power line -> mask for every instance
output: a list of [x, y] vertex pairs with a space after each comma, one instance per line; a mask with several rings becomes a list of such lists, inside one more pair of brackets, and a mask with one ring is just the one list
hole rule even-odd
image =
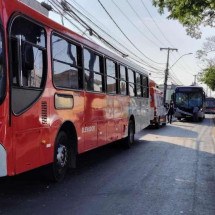
[[158, 45], [148, 37], [144, 35], [144, 33], [140, 30], [141, 29], [137, 27], [131, 20], [131, 18], [130, 20], [123, 10], [112, 0], [111, 0], [112, 2], [124, 16], [131, 24], [132, 25], [134, 26], [136, 30], [140, 32], [140, 34], [154, 45], [155, 45], [158, 47], [160, 46]]
[[[55, 4], [56, 4], [62, 9], [63, 9], [64, 12], [72, 18], [74, 19], [86, 29], [92, 34], [104, 43], [109, 47], [115, 51], [119, 54], [124, 57], [125, 56], [127, 56], [128, 55], [124, 53], [120, 50], [115, 47], [109, 42], [101, 36], [94, 30], [82, 19], [73, 11], [70, 9], [66, 3], [68, 3], [68, 2], [64, 0], [65, 1], [60, 1], [63, 3], [61, 4], [57, 1], [57, 4], [56, 1], [54, 0]], [[60, 4], [60, 7], [59, 5]]]
[[[142, 62], [145, 62], [134, 53], [126, 47], [121, 43], [114, 38], [108, 33], [106, 33], [108, 32], [104, 30], [102, 30], [107, 27], [103, 25], [104, 24], [100, 22], [96, 17], [91, 14], [86, 10], [79, 4], [74, 0], [70, 0], [75, 4], [86, 14], [95, 20], [96, 20], [96, 22], [103, 26], [103, 28], [103, 29], [100, 27], [96, 23], [91, 20], [93, 19], [91, 19], [85, 15], [76, 8], [70, 4], [73, 8], [88, 20], [100, 30], [105, 34], [109, 36], [112, 40], [129, 52], [129, 54], [128, 58], [132, 58], [131, 59], [137, 62], [142, 64]], [[146, 66], [150, 67], [151, 68], [156, 70], [163, 71], [163, 68], [162, 70], [160, 69], [155, 68], [148, 64]], [[131, 57], [130, 56], [130, 54], [134, 55], [134, 56], [140, 60], [141, 61], [138, 61], [135, 59]], [[120, 8], [119, 9], [122, 11]], [[109, 32], [110, 30], [108, 29]]]
[[[153, 17], [143, 1], [144, 0], [140, 0], [143, 6], [148, 13], [154, 23], [159, 31], [162, 35], [165, 40], [173, 47], [174, 47], [174, 46], [166, 36], [163, 32], [162, 30]], [[186, 64], [186, 67], [184, 68], [188, 67], [189, 69], [189, 65]], [[184, 62], [185, 63], [183, 59], [182, 62]], [[178, 53], [177, 53], [178, 55], [180, 54]]]
[[[100, 27], [89, 18], [81, 12], [76, 8], [73, 6], [67, 1], [66, 1], [71, 8], [72, 6], [72, 9], [77, 11], [78, 13], [95, 26], [102, 32], [107, 35], [115, 42], [129, 52], [129, 54], [132, 54], [133, 55], [141, 61], [138, 61], [135, 59], [129, 56], [128, 57], [137, 62], [145, 65], [146, 66], [156, 70], [160, 70], [159, 69], [152, 66], [140, 58], [134, 53], [121, 43], [119, 42], [108, 33]], [[76, 15], [77, 17], [77, 14]], [[94, 31], [95, 33], [95, 30]]]
[[[48, 0], [48, 2], [52, 5], [53, 9], [53, 13], [54, 12], [60, 15], [61, 16], [63, 16], [62, 12], [56, 7], [57, 6], [53, 4], [53, 1]], [[75, 23], [68, 19], [66, 19], [68, 18], [64, 16], [65, 19], [69, 22], [77, 29], [83, 34], [85, 34], [85, 36], [89, 39], [90, 39], [85, 33], [85, 32], [80, 29]]]
[[148, 13], [155, 25], [159, 31], [162, 35], [165, 40], [173, 47], [175, 46], [173, 45], [172, 44], [165, 35], [155, 20], [146, 6], [143, 1], [144, 0], [141, 0], [141, 2], [143, 6]]
[[164, 44], [163, 43], [151, 30], [142, 20], [142, 16], [141, 18], [134, 8], [130, 3], [128, 0], [126, 0], [128, 4], [132, 10], [139, 19], [141, 22], [145, 27], [157, 41], [159, 41], [162, 45], [166, 45]]
[[[69, 8], [65, 8], [66, 7], [68, 6], [64, 5], [64, 8], [62, 6], [58, 1], [54, 1], [54, 2], [49, 1], [53, 6], [63, 9], [65, 13], [68, 15], [73, 19], [79, 23], [83, 27], [88, 30], [90, 29], [94, 36], [96, 36], [98, 40], [99, 39], [104, 43], [107, 45], [108, 44], [106, 43], [111, 44], [108, 42], [103, 38], [94, 30], [85, 22], [73, 11]], [[130, 57], [132, 60], [137, 62], [141, 64], [141, 65], [144, 64], [148, 67], [155, 70], [155, 71], [159, 71], [159, 69], [152, 66], [148, 64], [144, 63], [145, 62], [141, 59], [142, 62], [139, 61], [131, 57]], [[67, 18], [64, 13], [64, 18], [66, 18], [69, 22], [73, 24], [70, 19]], [[68, 3], [73, 9], [75, 8], [66, 1], [64, 1], [64, 4], [65, 2]], [[148, 68], [144, 68], [144, 67], [142, 68], [148, 71]], [[59, 11], [59, 9], [58, 8], [59, 13], [61, 14], [63, 13]], [[114, 48], [115, 51], [119, 49]], [[129, 53], [131, 53], [130, 49], [129, 51], [128, 49]], [[137, 55], [136, 57], [138, 57]], [[71, 13], [73, 14], [70, 14]]]
[[98, 0], [99, 3], [104, 10], [107, 14], [109, 17], [117, 27], [127, 40], [131, 43], [133, 47], [141, 53], [144, 57], [153, 62], [157, 64], [162, 64], [164, 63], [160, 63], [153, 60], [147, 56], [134, 44], [122, 30], [110, 14], [106, 9], [103, 4], [102, 4], [100, 0]]
[[[152, 66], [140, 58], [134, 53], [115, 39], [109, 34], [106, 32], [96, 24], [90, 19], [78, 10], [67, 1], [63, 1], [65, 2], [74, 10], [75, 10], [79, 13], [86, 19], [96, 26], [98, 28], [104, 33], [107, 35], [113, 40], [129, 52], [129, 54], [132, 54], [137, 58], [141, 60], [139, 61], [129, 56], [128, 57], [134, 61], [139, 62], [137, 63], [143, 64], [148, 67], [157, 71], [157, 70], [162, 71], [163, 71], [163, 70], [156, 68]], [[76, 22], [78, 17], [78, 23], [80, 19], [83, 23], [83, 20], [73, 11], [71, 9], [68, 11], [68, 9], [68, 7], [66, 11], [68, 15], [68, 13], [69, 12], [72, 13], [72, 17], [73, 19], [75, 15], [75, 18]], [[88, 28], [84, 27], [87, 29], [89, 29], [90, 28], [93, 33], [93, 35], [98, 34], [97, 32], [96, 34], [96, 31], [92, 29], [89, 25], [84, 22], [85, 26], [86, 24]], [[97, 38], [101, 40], [101, 39], [97, 37]], [[125, 53], [124, 55], [126, 55]], [[144, 69], [146, 69], [145, 67]], [[103, 43], [103, 40], [102, 41]]]

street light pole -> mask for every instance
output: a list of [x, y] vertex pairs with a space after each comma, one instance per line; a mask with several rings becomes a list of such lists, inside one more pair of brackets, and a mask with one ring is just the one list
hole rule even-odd
[[194, 53], [187, 53], [185, 54], [184, 54], [177, 59], [172, 65], [169, 69], [170, 69], [183, 57], [187, 55], [190, 55]]
[[166, 98], [167, 84], [169, 72], [169, 52], [172, 51], [178, 51], [178, 49], [174, 48], [160, 48], [161, 52], [163, 50], [167, 50], [167, 60], [165, 72], [164, 85], [164, 93], [163, 102], [165, 105], [166, 101]]

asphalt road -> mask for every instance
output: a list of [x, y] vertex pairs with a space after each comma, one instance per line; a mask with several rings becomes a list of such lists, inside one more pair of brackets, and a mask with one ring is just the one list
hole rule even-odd
[[213, 137], [215, 133], [212, 119], [212, 115], [207, 115], [207, 117], [202, 123], [182, 122], [175, 122], [159, 129], [145, 129], [136, 136], [136, 144], [129, 150], [125, 150], [117, 144], [107, 146], [90, 152], [80, 156], [78, 160], [78, 166], [76, 170], [71, 170], [63, 182], [57, 184], [49, 183], [43, 180], [38, 171], [34, 171], [26, 174], [14, 177], [0, 178], [0, 214], [41, 215], [45, 214], [58, 215], [168, 215], [182, 214], [189, 215], [215, 215], [215, 143]]

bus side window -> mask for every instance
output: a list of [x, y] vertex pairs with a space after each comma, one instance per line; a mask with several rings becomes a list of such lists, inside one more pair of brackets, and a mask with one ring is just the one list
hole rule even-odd
[[46, 40], [45, 29], [41, 26], [31, 21], [26, 18], [19, 15], [15, 17], [11, 23], [9, 35], [10, 37], [10, 61], [12, 70], [11, 74], [12, 88], [12, 111], [16, 114], [21, 114], [25, 111], [37, 101], [42, 93], [45, 86], [46, 77], [47, 71], [46, 44]]
[[148, 98], [149, 96], [149, 91], [148, 82], [148, 78], [146, 76], [142, 75], [142, 79], [143, 91], [143, 96], [144, 98]]
[[81, 47], [70, 42], [70, 41], [60, 37], [61, 36], [53, 35], [52, 38], [52, 50], [53, 72], [53, 80], [54, 84], [57, 88], [78, 89], [82, 88], [82, 63], [81, 56], [82, 54]]
[[104, 79], [103, 64], [103, 60], [102, 56], [98, 55], [92, 51], [85, 48], [84, 51], [84, 82], [85, 88], [87, 91], [104, 92]]
[[137, 97], [142, 97], [142, 83], [141, 78], [142, 80], [142, 75], [141, 75], [138, 73], [136, 73], [136, 89]]
[[45, 36], [44, 29], [40, 26], [28, 20], [23, 17], [16, 17], [12, 23], [10, 35], [11, 46], [11, 50], [13, 78], [13, 85], [15, 86], [27, 88], [36, 88], [42, 89], [43, 85], [45, 81], [45, 48], [46, 50], [45, 43]]
[[132, 97], [136, 95], [136, 92], [134, 80], [135, 80], [134, 76], [134, 72], [130, 69], [128, 69], [128, 74], [129, 88], [129, 95]]
[[116, 63], [114, 61], [107, 59], [106, 60], [106, 79], [107, 89], [107, 93], [116, 94], [117, 90], [117, 80]]
[[119, 91], [121, 95], [127, 95], [127, 70], [125, 66], [120, 65], [119, 70]]

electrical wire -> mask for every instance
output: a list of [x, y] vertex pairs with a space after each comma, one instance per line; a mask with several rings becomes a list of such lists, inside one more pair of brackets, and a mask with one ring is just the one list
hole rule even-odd
[[[100, 40], [104, 42], [108, 47], [112, 49], [116, 52], [122, 56], [126, 56], [127, 54], [124, 53], [120, 50], [115, 47], [109, 42], [106, 40], [95, 31], [82, 19], [78, 16], [77, 15], [76, 13], [69, 8], [64, 8], [62, 6], [59, 2], [54, 0], [53, 2], [59, 7], [69, 16], [74, 19], [81, 25], [86, 29], [89, 31], [96, 37]], [[63, 1], [66, 2], [68, 1]], [[63, 6], [65, 7], [65, 5]]]
[[142, 20], [142, 16], [141, 18], [134, 8], [130, 3], [128, 0], [126, 0], [127, 3], [134, 13], [145, 27], [151, 34], [154, 38], [162, 44], [165, 45], [151, 30]]
[[124, 36], [131, 44], [134, 48], [146, 58], [154, 63], [159, 64], [164, 64], [162, 63], [157, 62], [150, 58], [141, 51], [129, 38], [122, 30], [120, 27], [113, 18], [101, 2], [102, 1], [98, 0], [99, 3], [103, 9], [107, 14], [109, 17], [113, 22], [119, 30]]
[[146, 6], [143, 1], [144, 0], [141, 0], [141, 2], [143, 6], [148, 13], [155, 25], [165, 40], [173, 47], [175, 47], [169, 40], [165, 35], [155, 20]]
[[[68, 18], [64, 16], [64, 17], [69, 23], [70, 21], [70, 25], [71, 23], [76, 29], [82, 33], [82, 35], [85, 35], [88, 39], [92, 39], [88, 37], [85, 32], [80, 29], [75, 23], [70, 20], [66, 19]], [[47, 1], [52, 5], [53, 11], [54, 12], [60, 15], [61, 16], [63, 16], [62, 12], [53, 4], [53, 1], [49, 0]]]
[[132, 22], [130, 18], [124, 13], [126, 12], [122, 12], [124, 11], [113, 1], [115, 0], [111, 0], [112, 2], [118, 9], [123, 15], [131, 24], [133, 26], [134, 26], [135, 29], [146, 39], [154, 45], [156, 45], [158, 47], [160, 46], [157, 44], [148, 37], [144, 35], [146, 34], [142, 33], [144, 32], [139, 29], [141, 28], [138, 28], [136, 24]]
[[[140, 58], [134, 53], [121, 43], [119, 42], [108, 33], [104, 30], [101, 28], [95, 23], [85, 15], [81, 12], [78, 10], [68, 2], [67, 2], [73, 9], [74, 10], [75, 10], [80, 14], [86, 19], [94, 25], [102, 32], [107, 35], [115, 42], [119, 45], [123, 47], [125, 50], [129, 52], [129, 54], [132, 54], [133, 55], [141, 61], [141, 63], [145, 64], [144, 65], [157, 70], [157, 68], [155, 68], [150, 65], [146, 62], [144, 61]], [[138, 60], [134, 60], [136, 59], [130, 57], [132, 60], [136, 61]]]
[[[96, 34], [95, 30], [94, 30], [87, 24], [85, 23], [87, 22], [83, 22], [82, 18], [81, 20], [80, 18], [75, 12], [70, 9], [69, 8], [69, 12], [72, 12], [72, 17], [73, 19], [75, 14], [76, 19], [75, 17], [75, 20], [79, 22], [79, 20], [84, 23], [85, 26], [86, 24], [85, 29], [86, 27], [87, 25], [87, 30], [88, 29], [90, 28], [94, 34], [95, 32]], [[158, 70], [163, 71], [163, 69], [159, 69], [152, 66], [148, 64], [142, 60], [141, 61], [141, 62], [131, 57], [130, 58], [135, 61], [140, 63], [141, 64], [145, 63], [145, 66], [150, 67], [152, 69], [156, 70], [156, 71]], [[69, 2], [65, 1], [67, 4], [68, 2], [68, 5], [74, 9], [75, 9]], [[68, 14], [68, 10], [67, 8], [66, 13], [69, 15], [71, 15], [71, 14]], [[138, 56], [133, 53], [133, 56], [134, 54], [137, 58]], [[99, 36], [100, 41], [101, 40], [101, 36]], [[127, 49], [129, 52], [130, 54], [131, 52], [131, 51]], [[59, 4], [58, 2], [58, 6], [61, 7]], [[143, 68], [146, 70], [149, 70], [145, 68]], [[124, 48], [126, 48], [125, 45]], [[56, 0], [55, 3], [56, 5]], [[86, 16], [85, 18], [87, 18]], [[81, 25], [83, 26], [83, 24]]]

